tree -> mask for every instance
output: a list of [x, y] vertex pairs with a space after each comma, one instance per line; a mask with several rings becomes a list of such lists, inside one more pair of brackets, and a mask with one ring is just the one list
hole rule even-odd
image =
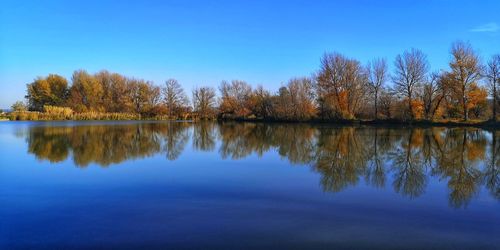
[[395, 69], [394, 74], [392, 78], [396, 92], [406, 98], [411, 119], [415, 119], [414, 100], [420, 90], [421, 86], [425, 83], [427, 73], [429, 69], [429, 66], [426, 55], [421, 51], [417, 49], [411, 49], [410, 51], [406, 51], [401, 55], [397, 55], [394, 63]]
[[274, 119], [281, 120], [290, 120], [292, 119], [293, 109], [291, 105], [290, 106], [292, 99], [290, 93], [290, 92], [287, 87], [283, 86], [279, 88], [278, 93], [277, 95], [273, 96], [272, 101], [272, 116]]
[[271, 94], [260, 85], [254, 90], [250, 96], [249, 103], [249, 104], [252, 114], [259, 118], [270, 118], [270, 117], [272, 113], [272, 99]]
[[480, 118], [484, 114], [487, 109], [487, 100], [488, 92], [486, 88], [479, 86], [475, 83], [471, 85], [470, 90], [468, 93], [467, 100], [468, 98], [468, 104], [467, 109], [471, 111], [475, 116], [475, 118]]
[[12, 111], [16, 112], [20, 112], [28, 110], [27, 109], [27, 108], [26, 104], [22, 101], [16, 101], [11, 107]]
[[357, 60], [350, 59], [338, 53], [325, 54], [321, 60], [321, 68], [317, 76], [317, 92], [320, 112], [324, 118], [330, 118], [353, 119], [359, 111], [366, 93], [366, 88], [367, 78], [365, 70]]
[[156, 110], [161, 100], [161, 91], [159, 87], [154, 85], [150, 82], [144, 80], [140, 80], [132, 79], [130, 82], [132, 90], [132, 100], [135, 110], [135, 112], [145, 116], [153, 116], [157, 114]]
[[162, 88], [164, 98], [164, 102], [167, 107], [169, 117], [176, 116], [180, 116], [181, 112], [184, 107], [188, 106], [189, 100], [182, 87], [177, 80], [173, 79], [168, 79], [165, 83], [163, 90]]
[[486, 77], [488, 80], [488, 87], [491, 95], [493, 96], [492, 111], [493, 109], [492, 118], [495, 122], [497, 119], [498, 94], [498, 90], [497, 90], [500, 84], [500, 54], [497, 54], [492, 56], [490, 60], [488, 62], [486, 68]]
[[451, 48], [452, 60], [449, 64], [451, 69], [450, 75], [451, 79], [451, 84], [450, 88], [453, 93], [455, 98], [460, 102], [462, 110], [463, 118], [466, 122], [468, 119], [468, 113], [470, 106], [468, 96], [474, 84], [477, 84], [481, 77], [482, 67], [478, 56], [470, 44], [458, 41], [454, 43]]
[[109, 91], [111, 92], [109, 93], [111, 100], [111, 107], [106, 107], [108, 111], [115, 112], [122, 112], [129, 113], [133, 112], [134, 108], [132, 94], [132, 90], [130, 82], [126, 77], [116, 73], [112, 73], [110, 77], [111, 85]]
[[69, 104], [75, 111], [79, 112], [96, 111], [100, 112], [105, 110], [102, 103], [104, 92], [103, 86], [97, 79], [97, 78], [91, 75], [84, 70], [78, 70], [73, 73], [72, 80], [72, 85], [70, 89], [70, 93]]
[[428, 82], [423, 85], [422, 101], [424, 106], [423, 113], [424, 111], [424, 118], [428, 120], [432, 120], [435, 116], [440, 107], [442, 102], [445, 97], [445, 90], [443, 86], [443, 81], [442, 76], [438, 73], [432, 73]]
[[219, 110], [222, 116], [243, 117], [250, 115], [251, 111], [249, 105], [252, 89], [250, 85], [243, 81], [237, 80], [233, 80], [230, 84], [226, 81], [222, 81], [219, 90], [221, 94], [221, 102], [219, 106]]
[[39, 77], [29, 84], [27, 84], [27, 93], [26, 97], [28, 100], [28, 108], [31, 110], [42, 111], [44, 105], [61, 106], [65, 104], [67, 98], [68, 92], [68, 85], [67, 81], [64, 77], [54, 74], [50, 74], [46, 77]]
[[316, 114], [316, 108], [314, 102], [314, 85], [312, 79], [304, 77], [302, 78], [294, 78], [289, 81], [287, 85], [288, 93], [290, 97], [290, 102], [285, 104], [290, 107], [291, 107], [292, 111], [291, 115], [292, 115], [294, 120], [307, 120], [313, 118]]
[[372, 92], [374, 96], [374, 113], [375, 119], [378, 119], [378, 107], [379, 95], [383, 87], [387, 77], [387, 64], [385, 59], [377, 58], [370, 62], [367, 68], [368, 78], [368, 82]]
[[216, 95], [214, 89], [210, 87], [202, 87], [193, 89], [193, 102], [194, 110], [198, 115], [199, 118], [204, 119], [209, 119], [213, 118], [215, 114]]
[[102, 105], [104, 110], [108, 112], [111, 112], [113, 104], [112, 87], [111, 73], [106, 70], [103, 70], [93, 75], [95, 78], [99, 83], [102, 87], [103, 91], [101, 102]]
[[392, 119], [393, 117], [393, 107], [396, 100], [395, 99], [393, 93], [386, 89], [382, 89], [381, 93], [380, 94], [380, 113], [384, 115], [386, 119]]

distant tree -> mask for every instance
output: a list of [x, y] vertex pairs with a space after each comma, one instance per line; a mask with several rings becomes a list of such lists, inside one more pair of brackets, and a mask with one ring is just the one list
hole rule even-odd
[[189, 100], [182, 87], [177, 80], [173, 79], [168, 79], [165, 83], [165, 85], [162, 90], [163, 94], [164, 102], [168, 110], [169, 117], [176, 116], [180, 116], [182, 111], [185, 107], [189, 105]]
[[63, 77], [55, 74], [51, 74], [46, 77], [39, 77], [29, 84], [27, 84], [27, 93], [26, 97], [28, 101], [28, 108], [31, 110], [42, 111], [44, 105], [63, 106], [66, 101], [68, 93], [68, 85], [67, 80]]
[[394, 83], [395, 91], [406, 99], [411, 119], [414, 119], [416, 113], [414, 100], [418, 94], [422, 85], [425, 83], [427, 73], [429, 69], [429, 66], [426, 55], [421, 51], [417, 49], [411, 49], [410, 51], [406, 51], [401, 55], [397, 55], [394, 63], [395, 69], [392, 79]]
[[101, 103], [103, 108], [103, 111], [111, 112], [113, 108], [113, 93], [112, 84], [111, 73], [106, 70], [103, 70], [93, 75], [95, 78], [99, 83], [102, 87], [103, 91]]
[[378, 104], [380, 93], [383, 87], [388, 76], [387, 70], [387, 64], [385, 59], [377, 58], [370, 62], [367, 68], [369, 84], [371, 92], [373, 93], [374, 103], [374, 112], [375, 119], [378, 119]]
[[97, 78], [91, 75], [84, 70], [78, 70], [73, 73], [72, 80], [72, 85], [70, 91], [69, 106], [73, 108], [76, 112], [97, 111], [104, 111], [104, 108], [102, 104], [102, 100], [104, 95], [104, 90], [102, 85], [97, 79]]
[[291, 115], [294, 120], [308, 120], [316, 116], [316, 109], [314, 101], [315, 96], [314, 93], [314, 85], [312, 79], [304, 77], [302, 78], [294, 78], [289, 81], [287, 85], [287, 88], [290, 99], [290, 102], [284, 105], [291, 107], [292, 111]]
[[193, 89], [193, 103], [194, 111], [198, 114], [199, 118], [204, 119], [212, 119], [215, 115], [216, 96], [214, 88], [209, 87], [201, 87]]
[[492, 56], [490, 60], [488, 62], [486, 68], [486, 77], [488, 80], [488, 88], [493, 98], [492, 107], [493, 112], [492, 115], [492, 119], [496, 121], [497, 119], [497, 108], [499, 101], [498, 102], [499, 97], [498, 88], [500, 84], [500, 54], [497, 54]]
[[251, 108], [249, 107], [252, 90], [251, 86], [247, 83], [243, 81], [237, 80], [233, 80], [230, 84], [226, 81], [222, 81], [219, 88], [221, 95], [219, 110], [222, 116], [228, 115], [234, 117], [245, 117], [251, 114]]
[[134, 106], [135, 112], [148, 117], [153, 116], [157, 114], [156, 110], [161, 101], [161, 91], [159, 87], [154, 85], [150, 82], [143, 80], [132, 79], [128, 81], [132, 90], [132, 101]]
[[422, 100], [424, 107], [423, 111], [424, 113], [424, 118], [428, 120], [432, 120], [436, 115], [438, 111], [442, 105], [441, 105], [445, 97], [445, 89], [443, 86], [442, 76], [438, 73], [432, 73], [430, 77], [428, 82], [424, 83], [422, 93]]
[[110, 89], [110, 93], [109, 93], [111, 100], [111, 107], [106, 107], [112, 112], [124, 112], [129, 113], [133, 112], [134, 108], [133, 101], [133, 90], [131, 87], [130, 80], [126, 78], [126, 77], [116, 73], [112, 73], [110, 77], [111, 84]]
[[294, 111], [292, 106], [291, 105], [292, 99], [290, 93], [290, 92], [287, 87], [283, 86], [279, 88], [278, 93], [277, 95], [273, 96], [272, 101], [272, 116], [274, 119], [281, 120], [290, 120], [292, 119], [292, 115]]
[[26, 111], [27, 109], [27, 108], [26, 104], [22, 101], [16, 101], [11, 107], [12, 111], [19, 112]]
[[466, 122], [468, 119], [468, 112], [471, 107], [469, 104], [470, 101], [469, 96], [474, 87], [480, 79], [483, 68], [480, 61], [479, 57], [470, 44], [458, 41], [454, 43], [451, 48], [452, 60], [449, 64], [451, 69], [449, 73], [450, 81], [450, 89], [453, 93], [453, 97], [459, 101], [462, 109], [463, 118]]
[[468, 104], [467, 109], [471, 111], [475, 118], [480, 118], [484, 115], [486, 110], [488, 106], [487, 101], [488, 92], [486, 88], [479, 86], [476, 84], [472, 84], [470, 88], [470, 90], [467, 97], [468, 101]]
[[260, 85], [253, 91], [250, 97], [249, 101], [252, 114], [259, 118], [270, 118], [270, 117], [272, 113], [272, 108], [273, 103], [272, 102], [272, 98], [270, 92], [266, 90]]
[[392, 119], [394, 114], [393, 115], [394, 104], [396, 101], [394, 95], [390, 91], [386, 89], [382, 89], [381, 93], [380, 94], [380, 113], [385, 116], [386, 119]]
[[324, 54], [321, 60], [321, 68], [317, 75], [317, 92], [320, 112], [324, 118], [334, 117], [332, 118], [350, 119], [355, 118], [356, 113], [358, 113], [366, 95], [367, 77], [365, 70], [357, 60], [350, 59], [338, 53]]

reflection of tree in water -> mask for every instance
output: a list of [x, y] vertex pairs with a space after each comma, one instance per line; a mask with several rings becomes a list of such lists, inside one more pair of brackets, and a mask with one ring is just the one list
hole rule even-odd
[[486, 168], [484, 172], [484, 181], [487, 188], [490, 191], [491, 195], [497, 199], [500, 199], [500, 131], [494, 131], [490, 133], [492, 137], [492, 142], [490, 146], [490, 154], [486, 162]]
[[217, 137], [215, 129], [216, 123], [204, 121], [193, 124], [193, 137], [192, 139], [193, 143], [193, 148], [203, 151], [214, 151]]
[[[145, 124], [115, 125], [98, 125], [66, 127], [34, 127], [30, 129], [27, 139], [28, 141], [29, 152], [33, 153], [40, 159], [46, 159], [52, 162], [64, 161], [72, 152], [73, 160], [77, 166], [84, 167], [91, 163], [96, 163], [102, 166], [107, 166], [114, 163], [118, 163], [130, 159], [152, 156], [162, 150], [162, 137], [168, 138], [163, 147], [171, 157], [174, 157], [182, 151], [176, 152], [172, 147], [182, 148], [188, 140], [181, 140], [176, 142], [175, 136], [180, 132], [180, 124], [175, 124], [143, 123]], [[178, 131], [178, 133], [167, 134], [169, 130]]]
[[73, 155], [75, 163], [80, 166], [85, 166], [93, 162], [95, 162], [103, 166], [121, 162], [127, 159], [150, 156], [160, 151], [160, 141], [152, 125], [148, 124], [141, 126], [102, 126], [76, 127], [71, 136], [71, 146], [73, 151]]
[[64, 160], [68, 157], [69, 153], [70, 141], [67, 135], [71, 133], [71, 127], [33, 127], [28, 130], [26, 137], [28, 145], [28, 152], [36, 155], [37, 159], [44, 159], [48, 160], [53, 163], [60, 162]]
[[481, 179], [481, 172], [477, 165], [478, 161], [484, 159], [485, 155], [485, 149], [487, 142], [486, 138], [480, 130], [476, 129], [446, 129], [444, 140], [435, 140], [436, 153], [434, 157], [436, 158], [436, 165], [433, 169], [433, 173], [443, 178], [448, 179], [448, 186], [450, 189], [450, 204], [455, 207], [466, 206], [474, 195], [478, 190], [478, 186]]
[[291, 163], [298, 164], [306, 164], [311, 162], [314, 158], [315, 147], [314, 138], [315, 129], [308, 125], [300, 124], [275, 124], [251, 123], [240, 123], [230, 122], [220, 126], [221, 144], [219, 151], [223, 158], [241, 159], [253, 153], [261, 156], [272, 148], [276, 148], [280, 155], [287, 158]]
[[282, 157], [286, 157], [292, 164], [307, 164], [313, 162], [316, 154], [316, 150], [315, 129], [310, 126], [305, 124], [293, 125], [286, 125], [274, 126], [274, 128], [271, 132], [272, 145], [276, 145], [278, 148], [278, 152]]
[[398, 146], [395, 147], [392, 151], [388, 153], [389, 158], [392, 162], [392, 166], [391, 170], [394, 177], [393, 184], [395, 191], [411, 198], [418, 197], [424, 193], [427, 181], [426, 175], [423, 163], [422, 151], [421, 150], [423, 142], [423, 130], [420, 129], [401, 130], [401, 140]]
[[384, 188], [389, 177], [395, 191], [411, 198], [420, 197], [425, 191], [429, 176], [436, 176], [448, 183], [450, 205], [457, 207], [466, 206], [483, 185], [487, 188], [493, 197], [500, 198], [500, 133], [496, 131], [491, 133], [491, 139], [483, 130], [468, 128], [425, 128], [405, 128], [399, 129], [355, 127], [335, 127], [320, 125], [292, 124], [240, 123], [235, 122], [218, 124], [209, 122], [191, 123], [172, 122], [174, 123], [144, 123], [121, 125], [98, 125], [66, 127], [31, 127], [22, 133], [27, 137], [29, 152], [35, 154], [37, 158], [57, 162], [72, 156], [76, 166], [85, 166], [93, 162], [103, 166], [135, 158], [147, 157], [163, 152], [169, 160], [175, 160], [181, 155], [189, 139], [189, 128], [193, 127], [192, 138], [193, 148], [198, 150], [215, 151], [216, 141], [220, 140], [219, 154], [221, 158], [241, 159], [253, 154], [261, 156], [270, 150], [275, 150], [292, 164], [309, 165], [321, 175], [321, 183], [325, 191], [338, 192], [349, 186], [357, 185], [362, 180], [373, 187]]
[[165, 129], [161, 130], [160, 134], [162, 137], [164, 142], [162, 147], [162, 151], [166, 153], [167, 160], [176, 160], [182, 153], [189, 139], [189, 134], [188, 129], [190, 126], [190, 124], [185, 122], [173, 122], [168, 124]]
[[393, 149], [394, 139], [398, 137], [393, 136], [393, 130], [389, 129], [378, 128], [374, 128], [374, 131], [371, 133], [367, 133], [367, 136], [373, 135], [372, 143], [367, 144], [369, 155], [369, 159], [366, 170], [365, 177], [366, 182], [370, 184], [375, 187], [381, 188], [385, 186], [386, 178], [386, 172], [385, 163], [387, 160], [387, 152]]
[[351, 127], [343, 127], [338, 129], [322, 128], [319, 129], [319, 138], [318, 142], [315, 162], [313, 165], [314, 169], [319, 172], [322, 176], [321, 182], [325, 190], [332, 191], [340, 191], [348, 186], [357, 184], [360, 176], [366, 172], [366, 166], [369, 159], [369, 153], [366, 146], [369, 142], [367, 136], [365, 136], [367, 131], [363, 129], [359, 129]]
[[240, 159], [245, 157], [254, 152], [261, 156], [262, 154], [270, 149], [270, 144], [267, 140], [270, 135], [268, 128], [272, 126], [263, 126], [262, 124], [250, 123], [243, 123], [231, 122], [229, 123], [225, 123], [219, 127], [219, 131], [221, 138], [221, 145], [219, 152], [222, 158]]

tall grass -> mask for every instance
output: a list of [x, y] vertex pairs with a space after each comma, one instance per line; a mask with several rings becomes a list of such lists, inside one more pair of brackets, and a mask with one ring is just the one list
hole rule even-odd
[[53, 120], [66, 120], [71, 119], [74, 113], [72, 109], [68, 107], [62, 107], [46, 105], [44, 107], [44, 112], [43, 114], [49, 116], [46, 118], [49, 118]]
[[110, 113], [90, 112], [87, 112], [83, 113], [75, 113], [73, 116], [72, 120], [141, 120], [141, 115], [139, 114], [127, 113]]
[[44, 107], [45, 112], [27, 111], [11, 112], [7, 117], [11, 120], [16, 121], [14, 120], [21, 121], [25, 120], [34, 121], [42, 121], [65, 120], [141, 120], [141, 114], [123, 113], [104, 113], [96, 112], [74, 113], [71, 109], [62, 107]]

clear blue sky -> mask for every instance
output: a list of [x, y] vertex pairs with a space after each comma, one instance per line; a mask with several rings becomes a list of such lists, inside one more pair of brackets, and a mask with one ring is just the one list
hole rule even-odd
[[189, 92], [195, 86], [208, 85], [216, 87], [222, 79], [243, 79], [254, 85], [261, 84], [274, 91], [290, 78], [296, 76], [308, 76], [319, 68], [319, 59], [324, 52], [337, 51], [358, 59], [364, 63], [375, 57], [385, 57], [392, 63], [395, 56], [406, 49], [413, 47], [419, 48], [427, 54], [433, 69], [445, 68], [450, 57], [448, 51], [452, 42], [459, 39], [471, 42], [485, 60], [493, 53], [500, 53], [500, 1], [460, 1], [456, 0], [426, 1], [338, 1], [208, 1], [189, 1], [185, 0], [157, 1], [2, 1], [0, 15], [0, 108], [8, 108], [15, 100], [21, 100], [25, 94], [25, 85], [38, 76], [56, 73], [69, 78], [75, 69], [85, 69], [92, 73], [104, 69], [153, 81], [158, 85], [172, 77], [178, 79]]

